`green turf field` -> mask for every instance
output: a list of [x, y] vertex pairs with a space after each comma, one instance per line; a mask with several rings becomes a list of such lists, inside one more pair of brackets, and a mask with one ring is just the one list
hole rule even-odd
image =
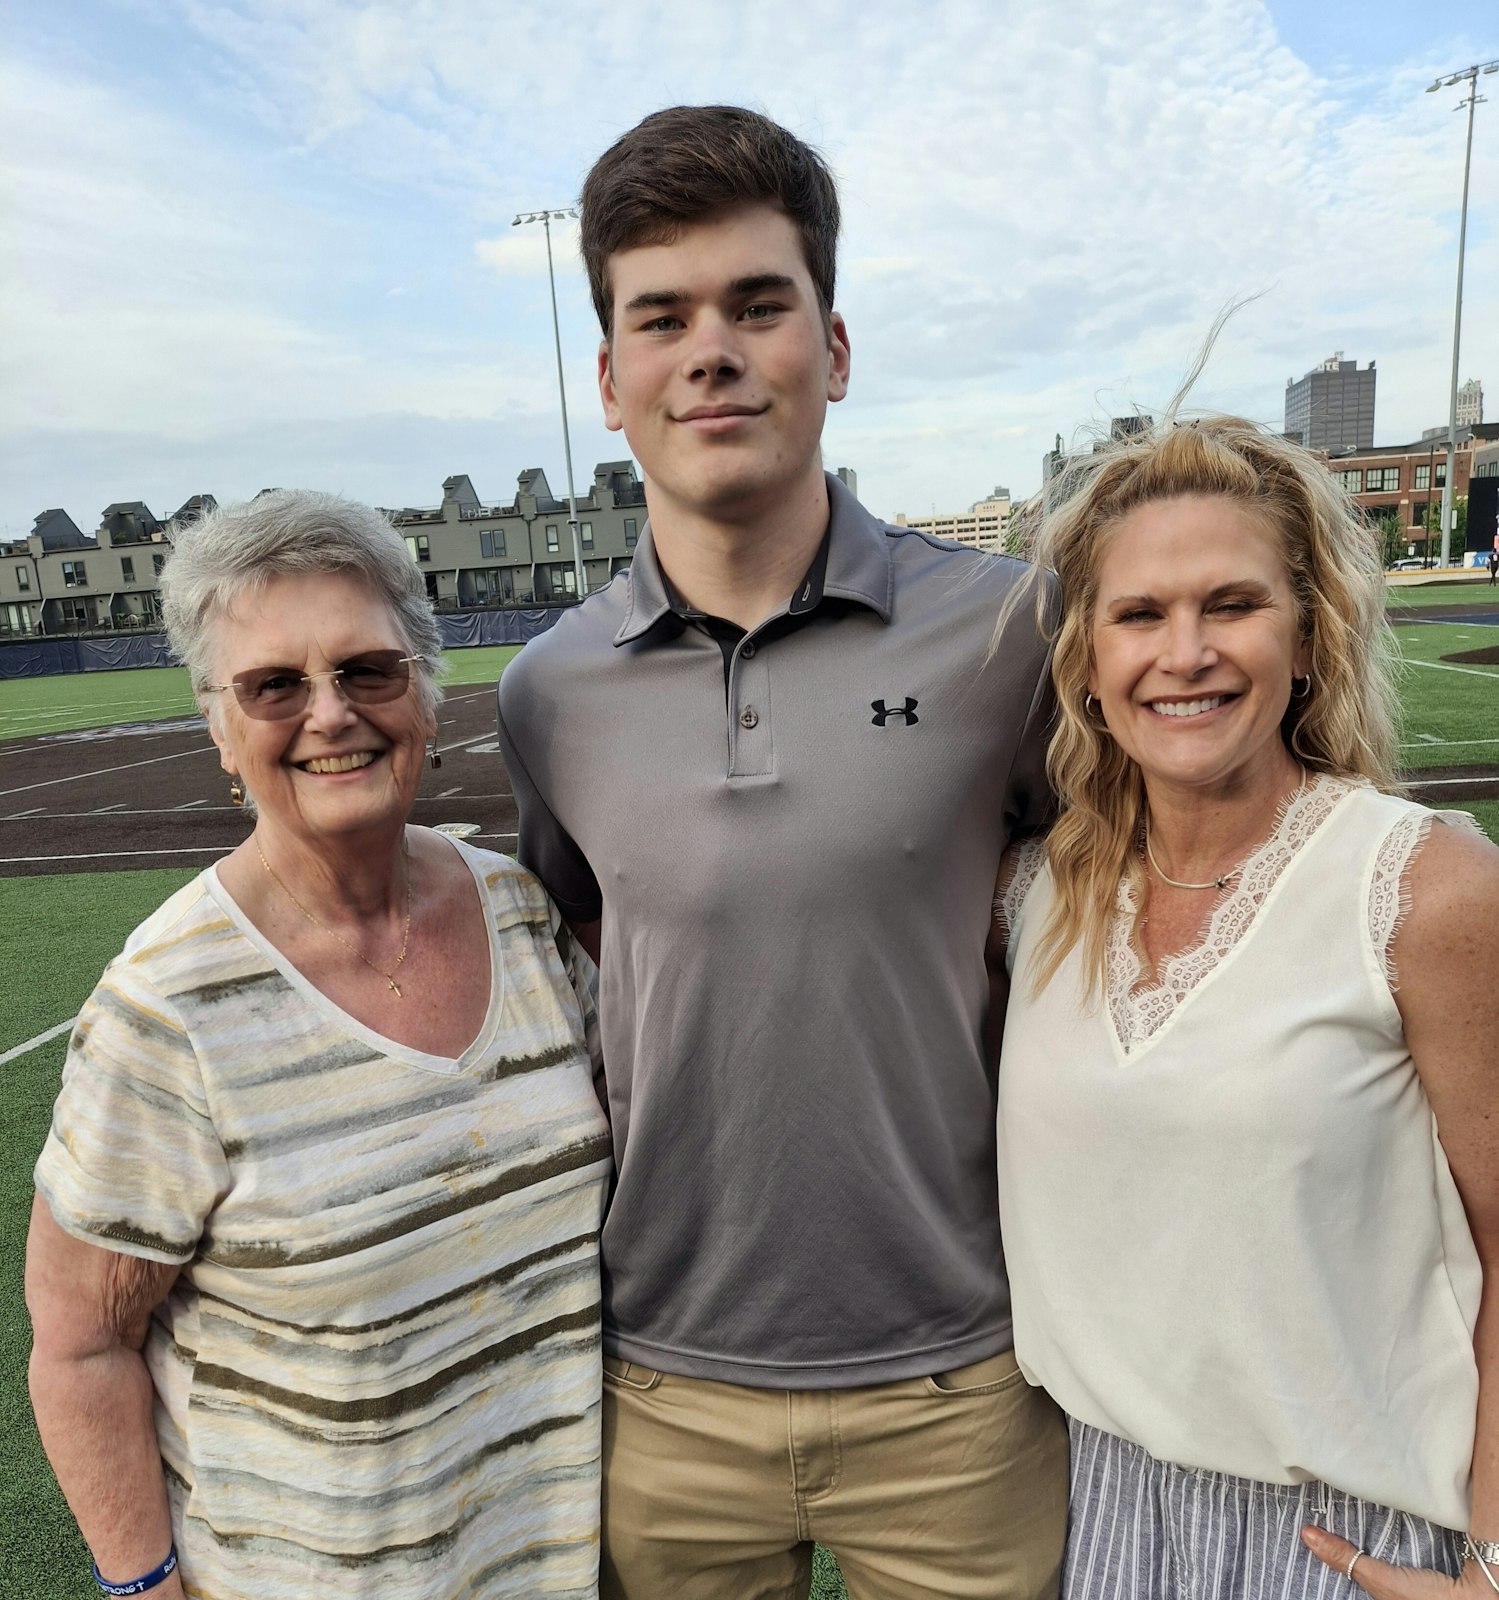
[[1465, 604], [1485, 597], [1492, 602], [1496, 592], [1488, 586], [1485, 578], [1477, 581], [1471, 579], [1467, 580], [1396, 584], [1386, 584], [1386, 604], [1393, 607], [1417, 607]]
[[[22, 1244], [31, 1195], [30, 1170], [45, 1133], [66, 1045], [61, 1036], [0, 1067], [0, 1373], [0, 1428], [6, 1441], [0, 1485], [0, 1571], [16, 1594], [83, 1600], [95, 1593], [81, 1543], [40, 1452], [25, 1393], [24, 1370], [30, 1335], [21, 1295]], [[0, 926], [6, 930], [3, 957], [6, 1003], [0, 1022], [0, 1053], [72, 1017], [103, 966], [146, 913], [192, 875], [190, 870], [0, 879]], [[1435, 622], [1399, 628], [1396, 635], [1404, 659], [1402, 757], [1412, 770], [1499, 761], [1499, 667], [1444, 663], [1441, 656], [1499, 644], [1499, 627]], [[194, 708], [180, 668], [0, 682], [0, 740], [121, 722], [192, 715]], [[456, 650], [448, 657], [450, 686], [492, 682], [519, 647]], [[818, 1552], [814, 1600], [838, 1600], [845, 1592], [831, 1557]], [[1452, 587], [1402, 591], [1401, 604], [1448, 604], [1468, 597]], [[1499, 842], [1498, 799], [1458, 802]]]
[[1410, 624], [1394, 631], [1405, 666], [1401, 686], [1404, 725], [1401, 734], [1401, 760], [1411, 770], [1499, 761], [1499, 665], [1445, 662], [1441, 657], [1499, 646], [1499, 627], [1445, 622]]
[[[0, 681], [0, 740], [74, 730], [130, 721], [150, 721], [191, 716], [197, 712], [184, 668], [169, 667]], [[494, 681], [520, 646], [493, 646], [453, 651], [444, 658], [449, 669], [445, 681], [454, 686]]]

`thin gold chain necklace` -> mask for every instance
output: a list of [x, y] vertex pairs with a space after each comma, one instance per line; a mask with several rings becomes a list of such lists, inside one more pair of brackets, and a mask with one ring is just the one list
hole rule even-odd
[[353, 944], [323, 922], [297, 898], [271, 867], [265, 856], [257, 838], [253, 838], [262, 865], [271, 879], [304, 916], [323, 932], [336, 940], [385, 980], [393, 993], [399, 998], [403, 997], [395, 976], [407, 956], [412, 916], [412, 886], [408, 846], [402, 851], [407, 870], [406, 906], [402, 945], [392, 968], [388, 972], [369, 959]]
[[[1245, 864], [1248, 859], [1247, 855], [1222, 875], [1205, 882], [1197, 883], [1176, 880], [1168, 876], [1155, 858], [1150, 842], [1149, 815], [1147, 810], [1144, 820], [1144, 852], [1151, 866], [1162, 881], [1173, 887], [1186, 890], [1200, 890], [1213, 889], [1220, 892], [1242, 873]], [[1305, 790], [1308, 776], [1306, 767], [1302, 766], [1300, 770], [1300, 781], [1291, 798], [1293, 802]], [[1279, 816], [1275, 825], [1279, 826]]]

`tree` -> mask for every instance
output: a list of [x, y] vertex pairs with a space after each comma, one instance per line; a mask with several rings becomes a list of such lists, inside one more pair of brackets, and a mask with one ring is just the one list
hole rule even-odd
[[1406, 540], [1397, 508], [1388, 508], [1381, 513], [1377, 523], [1382, 539], [1384, 567], [1389, 568], [1406, 554]]
[[[1452, 529], [1450, 551], [1451, 557], [1461, 566], [1466, 545], [1468, 500], [1465, 496], [1453, 498]], [[1425, 520], [1428, 548], [1434, 549], [1438, 558], [1440, 553], [1441, 499], [1437, 494], [1428, 507]]]

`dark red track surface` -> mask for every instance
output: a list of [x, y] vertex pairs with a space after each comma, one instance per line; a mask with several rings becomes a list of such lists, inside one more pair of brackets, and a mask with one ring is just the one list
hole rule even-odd
[[[202, 721], [196, 718], [22, 738], [0, 744], [0, 876], [206, 866], [239, 844], [249, 834], [249, 819], [228, 801], [227, 781]], [[440, 770], [426, 769], [412, 816], [418, 824], [474, 823], [479, 829], [468, 837], [484, 847], [510, 852], [515, 848], [516, 807], [495, 736], [493, 685], [455, 685], [441, 707], [438, 745], [444, 760]]]

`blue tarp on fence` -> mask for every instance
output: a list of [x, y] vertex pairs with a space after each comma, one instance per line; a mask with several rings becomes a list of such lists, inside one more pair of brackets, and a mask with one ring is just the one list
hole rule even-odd
[[[0, 645], [0, 680], [104, 670], [166, 666], [173, 663], [164, 634], [133, 634], [93, 638], [39, 638]], [[484, 645], [522, 644], [550, 628], [567, 607], [441, 613], [437, 618], [445, 649]]]
[[166, 666], [172, 663], [165, 637], [159, 634], [136, 634], [97, 638], [41, 638], [0, 646], [0, 680], [92, 671]]
[[477, 645], [523, 644], [551, 627], [568, 607], [441, 613], [437, 619], [442, 632], [444, 648], [459, 648]]

